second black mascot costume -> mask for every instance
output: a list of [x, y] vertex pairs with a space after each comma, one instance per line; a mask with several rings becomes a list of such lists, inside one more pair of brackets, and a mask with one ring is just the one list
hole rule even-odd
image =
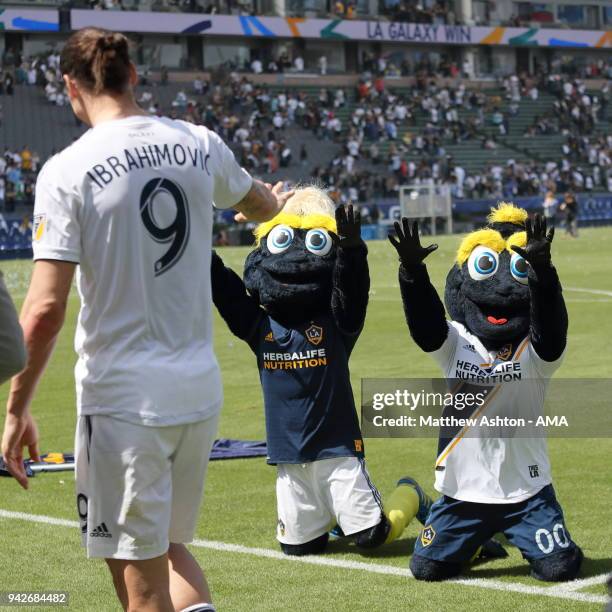
[[[481, 416], [540, 414], [549, 379], [561, 363], [566, 344], [568, 320], [558, 275], [551, 261], [552, 229], [547, 234], [545, 220], [528, 221], [526, 211], [504, 202], [490, 213], [488, 226], [464, 237], [446, 281], [445, 302], [451, 320], [447, 322], [443, 305], [429, 279], [424, 260], [437, 246], [421, 247], [416, 222], [411, 229], [407, 220], [396, 224], [397, 238], [389, 236], [400, 257], [399, 279], [406, 319], [413, 340], [437, 362], [448, 382], [486, 389], [486, 401], [472, 409], [473, 422], [482, 422]], [[433, 504], [415, 548], [410, 567], [418, 580], [439, 580], [456, 576], [480, 545], [496, 532], [503, 532], [530, 564], [533, 577], [548, 581], [572, 580], [578, 575], [583, 553], [572, 540], [554, 492], [545, 438], [540, 437], [500, 436], [498, 428], [476, 434], [466, 425], [440, 437], [435, 470], [435, 488], [443, 495]]]

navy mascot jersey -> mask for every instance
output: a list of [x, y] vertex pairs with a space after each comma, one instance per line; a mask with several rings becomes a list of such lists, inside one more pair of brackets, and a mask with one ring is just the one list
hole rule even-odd
[[352, 456], [362, 457], [364, 449], [351, 386], [348, 359], [358, 336], [343, 334], [328, 314], [302, 324], [286, 328], [268, 315], [263, 315], [249, 344], [256, 355], [264, 398], [269, 463], [303, 463], [335, 457]]
[[360, 235], [360, 217], [351, 207], [334, 209], [333, 203], [324, 192], [311, 186], [297, 190], [280, 214], [256, 228], [257, 247], [246, 257], [243, 280], [214, 253], [211, 268], [211, 281], [214, 303], [233, 334], [247, 343], [256, 355], [264, 398], [269, 464], [302, 464], [339, 457], [363, 457], [364, 449], [350, 381], [348, 361], [352, 350], [363, 328], [368, 303], [370, 282], [366, 246]]

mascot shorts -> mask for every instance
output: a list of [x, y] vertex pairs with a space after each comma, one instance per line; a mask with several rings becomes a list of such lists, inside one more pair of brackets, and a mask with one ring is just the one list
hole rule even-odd
[[188, 543], [193, 539], [201, 501], [210, 453], [217, 431], [218, 415], [190, 424], [159, 427], [141, 425], [119, 420], [110, 416], [95, 415], [78, 417], [75, 448], [77, 507], [81, 525], [82, 543], [86, 548], [88, 556], [132, 560], [145, 560], [167, 553], [169, 543]]
[[547, 485], [531, 498], [515, 504], [489, 504], [465, 502], [443, 495], [433, 504], [420, 535], [415, 542], [414, 553], [432, 560], [461, 563], [469, 561], [483, 543], [497, 533], [501, 532], [519, 549], [526, 561], [541, 559], [554, 554], [576, 548], [565, 525], [562, 510], [557, 500], [552, 485]]
[[337, 523], [346, 536], [374, 527], [380, 522], [383, 515], [382, 504], [379, 492], [373, 484], [366, 469], [364, 459], [356, 457], [338, 457], [301, 464], [279, 464], [276, 484], [278, 517], [277, 536], [278, 541], [284, 544], [297, 545], [309, 542], [323, 535]]

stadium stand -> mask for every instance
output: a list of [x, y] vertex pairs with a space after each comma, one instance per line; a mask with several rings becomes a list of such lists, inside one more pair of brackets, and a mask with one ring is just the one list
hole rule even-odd
[[[559, 200], [568, 189], [594, 197], [584, 202], [584, 219], [599, 222], [606, 213], [605, 193], [612, 193], [612, 135], [610, 129], [610, 82], [612, 82], [612, 64], [604, 49], [610, 45], [606, 8], [571, 14], [561, 5], [554, 7], [549, 18], [518, 6], [519, 14], [511, 16], [505, 6], [481, 15], [481, 6], [468, 0], [292, 1], [284, 3], [285, 15], [326, 15], [333, 20], [318, 33], [326, 42], [304, 40], [260, 45], [270, 34], [256, 17], [277, 10], [262, 0], [227, 4], [224, 0], [95, 0], [72, 3], [70, 8], [226, 14], [240, 21], [245, 36], [240, 43], [222, 37], [151, 38], [136, 36], [135, 57], [151, 59], [159, 51], [156, 65], [140, 64], [139, 103], [151, 113], [185, 119], [215, 129], [229, 143], [243, 166], [268, 181], [290, 178], [293, 182], [316, 180], [328, 186], [336, 202], [353, 201], [367, 208], [396, 206], [401, 185], [418, 183], [449, 183], [457, 211], [481, 211], [478, 203], [503, 199], [536, 199], [524, 205], [532, 207], [552, 190]], [[57, 38], [11, 33], [11, 24], [25, 22], [37, 29], [36, 22], [17, 15], [0, 38], [0, 240], [21, 249], [21, 239], [28, 234], [37, 171], [50, 156], [77, 138], [86, 130], [73, 116], [64, 91], [59, 66], [59, 41], [81, 15], [92, 11], [54, 11], [59, 16]], [[548, 27], [565, 21], [578, 29], [588, 26], [593, 15], [597, 17], [594, 27], [602, 27], [602, 37], [587, 44], [597, 51], [527, 52], [534, 29], [503, 43], [501, 38], [479, 44], [506, 44], [506, 50], [486, 48], [491, 58], [499, 56], [497, 65], [482, 53], [475, 64], [474, 49], [461, 49], [458, 45], [422, 45], [418, 51], [407, 42], [355, 44], [345, 34], [336, 39], [333, 29], [363, 17], [399, 22], [395, 31], [408, 33], [410, 28], [434, 28], [445, 32], [443, 40], [453, 42], [453, 23], [528, 25], [542, 21]], [[197, 64], [196, 57], [211, 67], [208, 72], [170, 70], [158, 61], [163, 47], [172, 52], [176, 67]], [[219, 51], [222, 63], [207, 63], [212, 57], [202, 45], [227, 42], [228, 51]], [[35, 2], [38, 6], [58, 7], [54, 0]], [[566, 43], [551, 39], [543, 42], [550, 47]], [[503, 71], [503, 67], [511, 57], [515, 69]], [[156, 18], [143, 31], [156, 32]], [[168, 16], [168, 19], [199, 18], [195, 15]], [[503, 37], [504, 26], [488, 35]], [[253, 28], [266, 35], [260, 39], [251, 35]], [[590, 39], [599, 32], [581, 32]]]
[[[556, 80], [544, 84], [548, 89], [536, 95], [537, 82], [523, 83], [514, 95], [508, 82], [504, 89], [466, 90], [462, 83], [455, 87], [439, 86], [431, 79], [410, 90], [387, 88], [384, 79], [362, 80], [357, 91], [322, 89], [315, 85], [258, 87], [243, 76], [234, 76], [212, 86], [199, 77], [190, 85], [170, 83], [166, 86], [141, 87], [140, 102], [153, 113], [162, 113], [208, 125], [232, 143], [243, 164], [254, 172], [275, 179], [291, 164], [295, 180], [326, 173], [338, 178], [340, 167], [359, 184], [363, 173], [375, 174], [380, 163], [391, 170], [384, 185], [370, 186], [368, 195], [385, 195], [407, 180], [456, 180], [455, 196], [463, 197], [466, 180], [469, 196], [495, 194], [496, 189], [484, 175], [499, 183], [499, 164], [528, 167], [530, 175], [538, 168], [538, 184], [508, 186], [517, 195], [530, 195], [550, 186], [542, 185], [542, 173], [551, 174], [545, 165], [554, 163], [570, 177], [568, 187], [583, 189], [588, 175], [593, 179], [592, 192], [606, 188], [610, 166], [610, 153], [607, 86], [601, 92], [588, 92], [581, 82], [572, 83], [569, 95], [564, 97]], [[8, 149], [19, 150], [27, 143], [45, 159], [80, 135], [84, 128], [78, 125], [61, 93], [45, 88], [46, 101], [40, 87], [16, 85], [13, 95], [3, 97], [5, 116], [12, 118], [3, 125], [3, 140]], [[597, 143], [595, 159], [589, 152], [589, 144], [584, 138]], [[580, 121], [572, 119], [572, 109], [583, 108]], [[590, 170], [598, 168], [594, 178], [578, 164], [584, 161]], [[310, 161], [312, 154], [316, 150], [316, 163]]]

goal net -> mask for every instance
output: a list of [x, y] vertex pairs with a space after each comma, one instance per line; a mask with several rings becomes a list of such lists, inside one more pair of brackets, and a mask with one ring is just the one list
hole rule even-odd
[[449, 185], [420, 184], [414, 185], [401, 186], [399, 190], [401, 215], [411, 219], [419, 219], [430, 224], [429, 230], [433, 236], [437, 233], [437, 222], [439, 218], [445, 221], [444, 233], [450, 234], [453, 230], [452, 225], [452, 203]]

